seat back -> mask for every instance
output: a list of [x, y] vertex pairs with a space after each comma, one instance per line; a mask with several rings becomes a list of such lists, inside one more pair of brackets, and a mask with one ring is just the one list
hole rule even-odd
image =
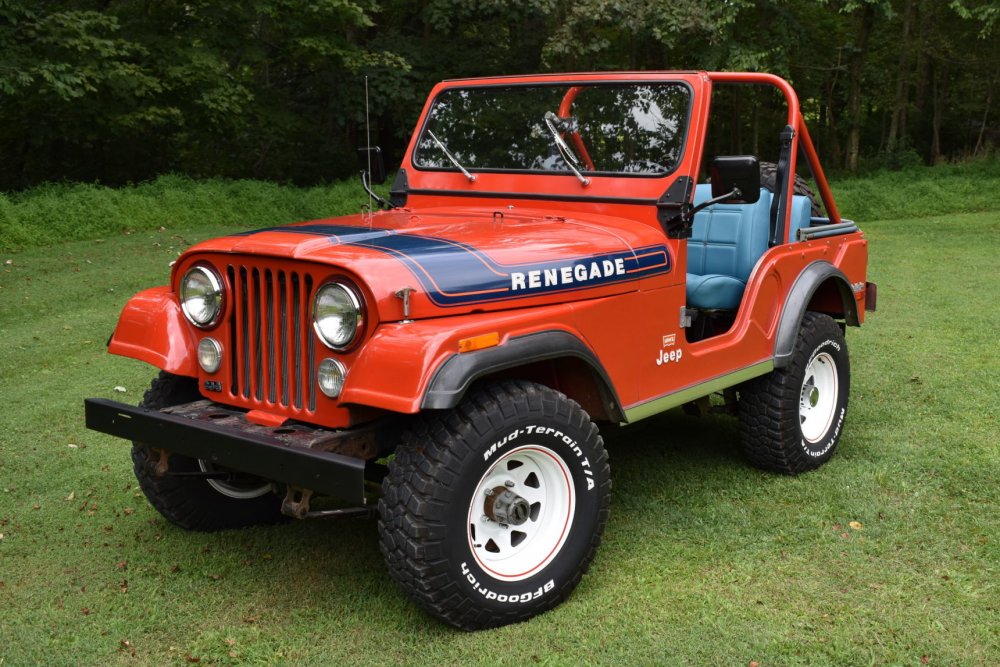
[[811, 222], [811, 212], [812, 202], [808, 197], [800, 195], [796, 195], [792, 197], [792, 203], [791, 218], [787, 237], [789, 242], [793, 242], [797, 241], [797, 230], [810, 227]]
[[[697, 213], [694, 217], [692, 235], [688, 241], [688, 273], [700, 275], [726, 275], [746, 283], [755, 264], [768, 248], [771, 193], [762, 188], [759, 200], [753, 204], [715, 204]], [[694, 204], [706, 201], [711, 198], [711, 186], [707, 184], [697, 185]]]

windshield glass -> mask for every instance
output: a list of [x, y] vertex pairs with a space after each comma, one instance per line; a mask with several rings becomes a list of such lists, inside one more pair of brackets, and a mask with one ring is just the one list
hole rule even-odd
[[436, 98], [416, 146], [413, 162], [417, 168], [449, 170], [567, 172], [661, 176], [672, 172], [681, 158], [690, 104], [690, 90], [683, 83], [656, 83], [624, 84], [607, 85], [486, 86], [446, 89]]

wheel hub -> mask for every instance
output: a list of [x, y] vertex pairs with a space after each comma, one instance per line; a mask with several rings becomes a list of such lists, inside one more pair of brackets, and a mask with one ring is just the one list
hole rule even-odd
[[576, 506], [575, 489], [566, 463], [555, 451], [541, 445], [524, 445], [508, 452], [495, 461], [481, 478], [469, 500], [469, 546], [478, 565], [492, 578], [507, 581], [518, 581], [528, 578], [552, 561], [560, 551], [568, 536]]
[[511, 489], [499, 486], [487, 491], [484, 512], [489, 519], [503, 525], [519, 526], [525, 523], [530, 515], [530, 503]]
[[811, 443], [819, 442], [827, 435], [834, 419], [839, 389], [836, 365], [830, 354], [822, 351], [812, 359], [807, 366], [800, 396], [799, 413], [801, 430], [804, 440]]

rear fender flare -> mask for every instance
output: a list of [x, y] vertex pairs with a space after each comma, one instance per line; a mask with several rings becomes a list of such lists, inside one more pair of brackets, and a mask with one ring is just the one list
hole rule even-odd
[[423, 396], [421, 409], [449, 409], [457, 406], [470, 386], [477, 380], [494, 373], [541, 361], [568, 358], [580, 359], [588, 366], [600, 391], [604, 396], [603, 403], [611, 420], [624, 421], [624, 411], [609, 376], [592, 350], [576, 336], [565, 331], [545, 331], [512, 338], [500, 346], [463, 354], [454, 354], [443, 362], [434, 373]]
[[785, 302], [777, 333], [774, 351], [774, 368], [785, 367], [790, 361], [799, 328], [810, 303], [819, 288], [829, 281], [836, 287], [843, 305], [843, 318], [848, 325], [859, 326], [858, 313], [850, 282], [844, 273], [828, 262], [824, 261], [817, 261], [806, 266], [793, 283]]

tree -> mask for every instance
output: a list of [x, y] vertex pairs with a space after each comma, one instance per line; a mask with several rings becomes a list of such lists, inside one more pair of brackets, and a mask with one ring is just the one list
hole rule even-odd
[[[148, 178], [162, 172], [265, 178], [309, 183], [343, 177], [354, 172], [353, 150], [364, 134], [366, 75], [369, 83], [373, 139], [385, 147], [390, 162], [399, 159], [431, 85], [443, 78], [562, 70], [659, 69], [729, 69], [774, 72], [791, 80], [827, 165], [853, 170], [987, 154], [1000, 140], [995, 111], [1000, 43], [995, 37], [999, 0], [822, 0], [815, 2], [756, 0], [646, 2], [635, 0], [259, 0], [225, 4], [212, 0], [0, 0], [0, 189], [21, 188], [49, 179], [99, 180], [112, 184]], [[728, 100], [717, 100], [727, 145], [765, 150], [780, 112], [771, 96], [742, 87]]]

